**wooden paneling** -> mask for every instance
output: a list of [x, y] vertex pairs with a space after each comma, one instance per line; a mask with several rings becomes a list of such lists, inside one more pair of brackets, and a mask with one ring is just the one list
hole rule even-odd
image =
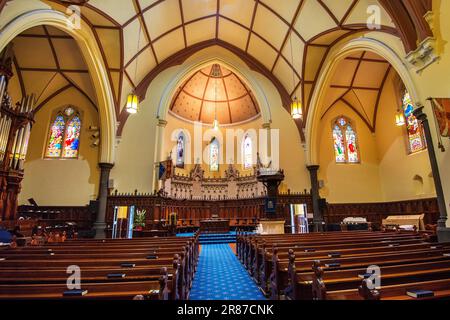
[[380, 225], [382, 220], [391, 215], [402, 215], [425, 214], [425, 224], [436, 224], [439, 216], [439, 212], [437, 200], [435, 197], [430, 199], [422, 199], [405, 201], [378, 203], [343, 204], [327, 204], [327, 205], [324, 215], [326, 223], [340, 223], [345, 217], [365, 217], [370, 222]]
[[57, 224], [68, 222], [75, 222], [80, 229], [88, 229], [92, 228], [95, 216], [95, 212], [87, 206], [41, 206], [37, 208], [32, 206], [20, 206], [18, 210], [18, 217], [28, 217], [37, 221], [37, 224], [41, 226], [53, 226]]

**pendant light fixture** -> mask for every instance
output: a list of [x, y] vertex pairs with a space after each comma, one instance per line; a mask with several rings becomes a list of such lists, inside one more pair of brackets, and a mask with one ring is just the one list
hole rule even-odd
[[[300, 102], [295, 94], [294, 98], [291, 103], [291, 115], [293, 119], [298, 120], [296, 119], [301, 119], [303, 116], [302, 105], [301, 100]], [[291, 65], [293, 69], [292, 72], [293, 84], [293, 88], [295, 88], [295, 78], [294, 65], [293, 56], [292, 35], [292, 31], [290, 34], [290, 40], [291, 60]]]
[[[139, 111], [139, 99], [135, 92], [135, 87], [132, 92], [127, 96], [126, 111], [130, 114], [137, 114]], [[139, 30], [138, 37], [137, 52], [139, 55], [140, 46], [141, 30], [142, 26], [141, 25], [141, 21], [139, 21]], [[138, 54], [135, 59], [136, 61], [135, 66], [134, 81], [138, 80], [137, 79], [138, 59]]]

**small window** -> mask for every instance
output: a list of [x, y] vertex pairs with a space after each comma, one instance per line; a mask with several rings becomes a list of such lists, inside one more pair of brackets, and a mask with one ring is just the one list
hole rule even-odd
[[177, 151], [176, 160], [176, 167], [179, 168], [184, 168], [185, 164], [185, 144], [186, 138], [184, 133], [182, 132], [180, 132], [177, 139], [177, 146], [176, 153]]
[[243, 159], [244, 169], [251, 169], [253, 166], [253, 145], [251, 137], [247, 134], [244, 139], [243, 142]]
[[209, 151], [210, 155], [210, 160], [209, 158], [210, 166], [210, 171], [213, 172], [218, 172], [219, 170], [219, 152], [220, 148], [218, 140], [215, 138], [213, 138], [211, 142], [209, 147], [210, 147]]

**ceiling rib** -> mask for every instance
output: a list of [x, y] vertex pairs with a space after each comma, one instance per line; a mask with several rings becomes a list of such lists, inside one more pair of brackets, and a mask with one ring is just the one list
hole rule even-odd
[[254, 8], [253, 12], [250, 26], [246, 44], [245, 51], [247, 54], [249, 46], [254, 24], [258, 7], [260, 1], [259, 0], [255, 0]]

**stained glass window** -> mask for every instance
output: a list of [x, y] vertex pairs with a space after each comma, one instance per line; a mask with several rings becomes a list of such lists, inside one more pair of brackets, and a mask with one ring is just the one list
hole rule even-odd
[[356, 144], [356, 134], [350, 125], [348, 125], [346, 129], [346, 134], [347, 152], [347, 156], [348, 162], [353, 163], [358, 163], [359, 161], [359, 157]]
[[69, 159], [78, 157], [81, 127], [81, 120], [79, 115], [72, 107], [68, 107], [62, 112], [58, 113], [50, 128], [49, 138], [45, 155], [48, 158], [65, 158]]
[[215, 137], [211, 142], [210, 145], [210, 170], [211, 172], [215, 172], [219, 171], [219, 143]]
[[249, 135], [246, 135], [243, 141], [243, 150], [244, 168], [247, 169], [251, 169], [253, 165], [253, 155], [252, 140]]
[[339, 163], [345, 163], [346, 161], [344, 138], [341, 128], [337, 124], [334, 128], [333, 132], [333, 136], [335, 153], [336, 162]]
[[414, 108], [409, 92], [405, 91], [403, 98], [403, 108], [405, 116], [406, 121], [406, 125], [408, 137], [408, 147], [410, 153], [414, 153], [419, 152], [426, 149], [426, 144], [423, 132], [423, 129], [417, 118], [413, 115]]
[[58, 158], [61, 156], [65, 127], [65, 120], [63, 116], [59, 114], [56, 117], [50, 129], [50, 134], [49, 141], [47, 146], [46, 157], [53, 158]]
[[67, 125], [64, 143], [64, 148], [62, 158], [78, 158], [79, 143], [81, 124], [80, 118], [78, 116], [74, 116]]
[[177, 144], [177, 150], [176, 163], [176, 167], [180, 168], [184, 168], [185, 160], [185, 136], [183, 132], [182, 132], [178, 135]]
[[353, 128], [351, 124], [347, 119], [343, 117], [339, 117], [333, 124], [333, 139], [336, 163], [360, 163], [359, 154], [357, 144], [357, 135]]

